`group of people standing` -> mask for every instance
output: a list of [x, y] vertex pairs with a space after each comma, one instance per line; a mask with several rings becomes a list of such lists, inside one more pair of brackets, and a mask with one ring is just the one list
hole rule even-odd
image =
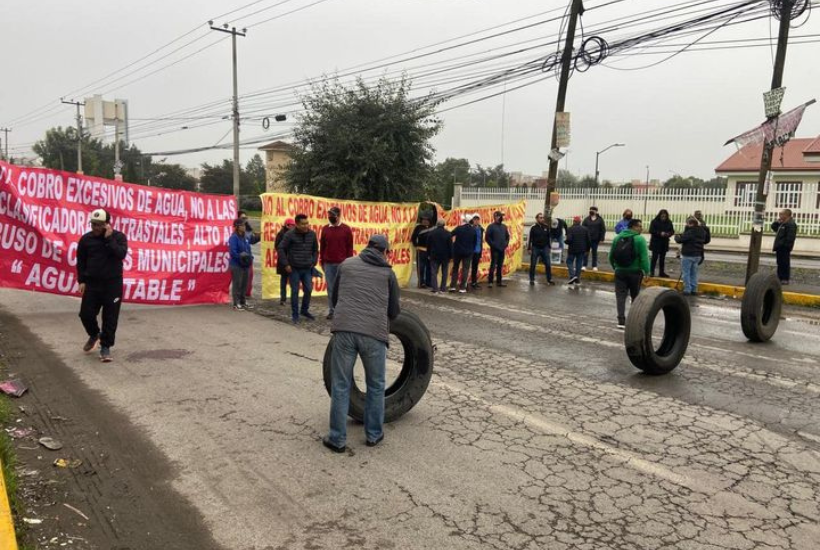
[[[504, 223], [504, 212], [496, 211], [493, 215], [493, 222], [485, 229], [478, 214], [467, 214], [462, 217], [460, 225], [451, 231], [446, 229], [446, 219], [439, 218], [433, 227], [431, 214], [424, 214], [412, 233], [411, 240], [416, 252], [417, 279], [419, 288], [429, 288], [434, 295], [448, 290], [447, 281], [450, 275], [449, 292], [467, 293], [468, 286], [474, 290], [478, 289], [479, 267], [485, 243], [489, 246], [491, 261], [488, 277], [488, 287], [492, 288], [494, 283], [500, 287], [508, 286], [503, 281], [503, 267], [507, 248], [510, 241], [510, 230]], [[452, 261], [452, 272], [448, 271]]]

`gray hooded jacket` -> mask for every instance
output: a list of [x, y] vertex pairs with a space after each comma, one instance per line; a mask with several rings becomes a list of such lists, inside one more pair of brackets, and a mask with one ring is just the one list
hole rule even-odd
[[389, 322], [400, 314], [399, 289], [397, 279], [390, 265], [376, 249], [366, 248], [357, 256], [349, 258], [342, 263], [336, 278], [333, 295], [334, 315], [330, 332], [352, 332], [369, 336], [389, 344]]

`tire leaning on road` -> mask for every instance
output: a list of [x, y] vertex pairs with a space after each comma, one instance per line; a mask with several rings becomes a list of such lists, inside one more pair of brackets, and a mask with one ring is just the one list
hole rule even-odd
[[[642, 290], [630, 308], [626, 323], [624, 340], [627, 354], [632, 364], [647, 374], [660, 375], [669, 373], [680, 364], [688, 346], [691, 328], [691, 316], [688, 301], [676, 291], [661, 287], [651, 287]], [[665, 326], [660, 345], [656, 346], [652, 338], [652, 331], [657, 315], [662, 311], [664, 315]]]
[[[385, 423], [395, 421], [409, 411], [421, 400], [427, 389], [433, 372], [434, 358], [433, 344], [427, 328], [418, 316], [413, 313], [402, 311], [397, 318], [391, 321], [390, 333], [398, 338], [404, 350], [404, 360], [400, 374], [385, 391]], [[360, 423], [364, 417], [365, 394], [354, 382], [350, 394], [349, 416]], [[325, 386], [329, 396], [331, 392], [331, 358], [334, 339], [332, 337], [326, 349], [323, 362], [323, 374]]]
[[772, 338], [776, 331], [779, 323], [783, 301], [781, 284], [776, 275], [772, 273], [756, 273], [750, 278], [745, 290], [741, 306], [741, 324], [744, 335], [752, 342], [765, 342]]

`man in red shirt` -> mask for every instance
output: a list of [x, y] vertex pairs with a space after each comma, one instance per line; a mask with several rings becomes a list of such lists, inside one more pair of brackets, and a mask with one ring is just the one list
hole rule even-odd
[[337, 207], [331, 207], [328, 212], [328, 224], [322, 229], [320, 239], [320, 263], [325, 276], [328, 292], [329, 313], [327, 319], [333, 319], [334, 311], [333, 289], [340, 264], [354, 255], [353, 246], [353, 233], [349, 226], [340, 221], [341, 210]]

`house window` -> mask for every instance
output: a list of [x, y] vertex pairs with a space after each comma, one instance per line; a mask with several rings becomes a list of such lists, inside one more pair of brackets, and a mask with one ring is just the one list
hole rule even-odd
[[802, 182], [778, 182], [776, 185], [775, 208], [799, 209], [801, 207], [802, 187]]
[[756, 182], [738, 182], [736, 186], [736, 190], [734, 202], [734, 207], [753, 207], [755, 200], [757, 184]]

